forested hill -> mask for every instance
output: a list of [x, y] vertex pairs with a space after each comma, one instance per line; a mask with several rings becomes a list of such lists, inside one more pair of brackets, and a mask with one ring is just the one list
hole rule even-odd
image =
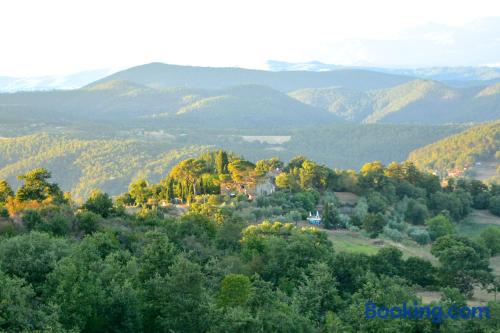
[[393, 75], [360, 70], [338, 70], [327, 72], [309, 72], [305, 71], [283, 72], [258, 71], [233, 68], [213, 68], [178, 66], [155, 63], [136, 67], [114, 74], [80, 89], [8, 93], [0, 94], [0, 123], [27, 123], [51, 121], [59, 123], [94, 121], [107, 121], [135, 125], [140, 121], [147, 121], [156, 124], [201, 128], [207, 127], [216, 128], [298, 128], [308, 125], [323, 125], [343, 122], [366, 123], [429, 124], [473, 123], [500, 119], [500, 84], [465, 88], [453, 88], [432, 80], [417, 80], [410, 77]]
[[[336, 168], [350, 168], [359, 169], [365, 162], [377, 159], [385, 163], [404, 160], [410, 151], [459, 131], [464, 127], [456, 126], [366, 125], [337, 125], [288, 130], [216, 130], [210, 131], [200, 127], [193, 129], [175, 129], [171, 128], [151, 130], [122, 128], [114, 124], [112, 128], [101, 125], [85, 132], [63, 127], [56, 133], [41, 133], [0, 139], [0, 179], [5, 178], [17, 188], [18, 182], [15, 178], [35, 166], [50, 169], [55, 179], [65, 191], [71, 191], [74, 198], [86, 197], [92, 189], [98, 187], [113, 195], [123, 192], [131, 180], [140, 177], [156, 182], [177, 161], [210, 148], [223, 148], [245, 156], [254, 161], [264, 158], [278, 157], [286, 161], [298, 155], [303, 155]], [[47, 130], [55, 131], [50, 125]]]
[[458, 171], [471, 168], [479, 168], [488, 163], [498, 166], [500, 159], [500, 121], [497, 121], [475, 126], [468, 129], [463, 132], [443, 139], [439, 141], [413, 151], [409, 156], [409, 160], [413, 161], [419, 168], [441, 172], [447, 172], [457, 169]]
[[500, 89], [498, 84], [469, 88], [453, 88], [438, 82], [429, 80], [415, 80], [392, 87], [365, 91], [343, 87], [335, 87], [297, 90], [288, 94], [306, 104], [327, 110], [349, 121], [369, 123], [379, 122], [392, 123], [453, 123], [476, 122], [495, 120], [500, 118]]
[[286, 92], [307, 87], [312, 88], [338, 86], [363, 90], [377, 89], [391, 87], [411, 80], [412, 78], [407, 76], [387, 74], [364, 70], [352, 69], [323, 72], [300, 71], [278, 72], [237, 68], [216, 68], [172, 65], [160, 63], [151, 63], [130, 68], [111, 75], [96, 82], [99, 83], [114, 80], [124, 80], [155, 88], [170, 88], [177, 87], [211, 89], [220, 89], [234, 86], [251, 84], [256, 85], [264, 85], [280, 91]]

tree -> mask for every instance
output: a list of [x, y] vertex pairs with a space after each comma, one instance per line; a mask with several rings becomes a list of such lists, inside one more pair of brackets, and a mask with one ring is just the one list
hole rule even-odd
[[33, 331], [34, 327], [33, 319], [35, 312], [32, 306], [35, 296], [35, 294], [31, 286], [22, 279], [18, 278], [11, 278], [1, 271], [0, 272], [0, 331], [5, 332], [24, 332]]
[[429, 213], [426, 205], [416, 200], [412, 199], [411, 198], [408, 202], [407, 209], [405, 213], [405, 218], [413, 224], [418, 225], [424, 224], [425, 219], [428, 217]]
[[384, 227], [386, 223], [384, 216], [380, 213], [372, 214], [374, 213], [369, 213], [365, 218], [363, 224], [364, 229], [369, 233], [372, 238], [375, 238], [378, 234], [382, 232]]
[[228, 172], [228, 162], [229, 164], [228, 156], [226, 152], [220, 149], [217, 153], [215, 160], [215, 166], [217, 174], [221, 175], [222, 174], [227, 174]]
[[275, 157], [268, 160], [260, 160], [256, 162], [255, 169], [256, 174], [260, 176], [265, 175], [267, 172], [280, 169], [283, 168], [283, 162], [282, 162], [277, 158]]
[[136, 205], [143, 205], [147, 203], [148, 199], [150, 199], [151, 198], [153, 194], [151, 190], [148, 186], [148, 185], [147, 181], [143, 179], [140, 179], [131, 183], [129, 186], [129, 192], [131, 197], [134, 201]]
[[77, 219], [78, 228], [84, 232], [86, 234], [91, 234], [97, 231], [99, 227], [99, 223], [101, 220], [101, 216], [93, 212], [89, 211], [84, 211], [79, 213], [78, 213], [76, 217]]
[[228, 170], [231, 174], [231, 178], [236, 182], [240, 182], [244, 181], [253, 176], [255, 166], [250, 162], [242, 159], [236, 159], [232, 161], [231, 161], [228, 166]]
[[99, 215], [105, 218], [109, 216], [113, 213], [113, 202], [109, 195], [99, 190], [93, 190], [87, 200], [83, 206], [83, 208], [94, 213]]
[[362, 225], [368, 213], [368, 205], [367, 201], [365, 197], [361, 197], [358, 201], [354, 209], [354, 211], [352, 219], [353, 224], [359, 227], [360, 226]]
[[225, 276], [221, 283], [218, 299], [220, 307], [228, 307], [245, 306], [250, 298], [251, 288], [251, 284], [250, 280], [247, 276], [239, 274], [230, 274]]
[[424, 287], [432, 285], [436, 283], [436, 268], [428, 261], [418, 257], [410, 257], [403, 263], [402, 274], [406, 280]]
[[182, 161], [173, 168], [170, 173], [170, 177], [177, 179], [179, 181], [186, 181], [187, 185], [192, 187], [192, 192], [195, 196], [199, 193], [197, 191], [197, 187], [201, 174], [206, 170], [206, 165], [205, 161], [197, 159], [191, 158]]
[[428, 229], [430, 236], [432, 240], [436, 240], [438, 238], [446, 235], [453, 234], [455, 230], [452, 222], [446, 215], [440, 214], [428, 220], [427, 219], [425, 223]]
[[22, 181], [23, 185], [18, 190], [15, 197], [20, 201], [27, 201], [29, 200], [42, 201], [48, 198], [52, 198], [59, 202], [63, 201], [63, 194], [58, 185], [50, 183], [47, 180], [51, 178], [51, 173], [43, 168], [37, 168], [26, 173], [26, 174], [18, 176], [18, 179]]
[[334, 205], [330, 203], [325, 203], [324, 208], [322, 219], [323, 224], [326, 229], [329, 229], [342, 227], [340, 218], [339, 213], [337, 209]]
[[6, 202], [8, 197], [10, 197], [14, 196], [14, 193], [12, 189], [9, 185], [5, 180], [0, 180], [0, 204]]
[[342, 303], [337, 288], [337, 282], [330, 269], [326, 263], [316, 263], [309, 266], [310, 274], [304, 274], [303, 278], [297, 289], [297, 293], [294, 300], [300, 312], [314, 323], [318, 324], [322, 323], [324, 317], [328, 311], [333, 311]]
[[489, 267], [489, 251], [483, 246], [465, 237], [454, 235], [449, 235], [439, 238], [432, 246], [431, 253], [438, 258], [441, 264], [440, 270], [442, 275], [443, 283], [448, 286], [457, 287], [464, 295], [471, 295], [475, 284], [487, 285], [492, 280], [491, 270]]
[[287, 189], [291, 191], [295, 190], [298, 188], [298, 184], [296, 178], [291, 174], [283, 172], [281, 172], [275, 179], [276, 186], [281, 189]]
[[496, 196], [492, 196], [489, 200], [488, 208], [491, 213], [497, 216], [500, 216], [500, 195], [494, 195]]
[[58, 238], [54, 238], [44, 233], [34, 231], [30, 233], [3, 240], [0, 244], [0, 270], [11, 275], [23, 279], [33, 286], [37, 292], [41, 290], [48, 274], [53, 270], [60, 259], [68, 255], [70, 247], [67, 241]]
[[499, 254], [500, 254], [500, 228], [497, 226], [489, 226], [489, 227], [485, 229], [481, 232], [480, 237], [484, 244], [490, 251], [491, 256], [495, 256]]
[[145, 286], [145, 300], [147, 305], [144, 310], [145, 326], [145, 332], [202, 332], [206, 331], [208, 324], [207, 312], [208, 308], [206, 291], [203, 287], [204, 281], [204, 276], [199, 265], [190, 261], [183, 256], [177, 257], [170, 269], [170, 273], [164, 277], [157, 275], [148, 281]]

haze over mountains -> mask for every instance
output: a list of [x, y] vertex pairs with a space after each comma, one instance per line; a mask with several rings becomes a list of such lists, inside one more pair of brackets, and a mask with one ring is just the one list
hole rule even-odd
[[92, 188], [99, 187], [114, 195], [123, 192], [131, 179], [140, 178], [159, 180], [177, 160], [197, 154], [203, 150], [223, 148], [256, 160], [276, 156], [285, 160], [301, 154], [336, 168], [359, 168], [362, 164], [376, 159], [386, 163], [405, 160], [412, 151], [465, 130], [472, 124], [500, 120], [500, 84], [478, 84], [449, 85], [435, 80], [421, 79], [412, 76], [350, 68], [327, 71], [266, 71], [235, 68], [209, 68], [152, 63], [124, 70], [94, 81], [78, 89], [0, 93], [0, 138], [0, 171], [0, 176], [16, 185], [16, 176], [26, 171], [34, 165], [46, 167], [54, 172], [54, 178], [76, 197], [85, 197]]
[[327, 71], [343, 69], [361, 69], [374, 71], [378, 72], [409, 76], [422, 79], [428, 79], [442, 82], [448, 85], [460, 87], [465, 86], [480, 86], [500, 82], [500, 68], [483, 66], [475, 67], [433, 67], [411, 68], [394, 68], [355, 66], [345, 66], [333, 64], [327, 64], [317, 61], [295, 63], [273, 60], [269, 60], [267, 63], [269, 70], [276, 71]]
[[214, 127], [229, 126], [245, 128], [257, 126], [272, 127], [289, 127], [350, 121], [360, 123], [413, 123], [428, 124], [483, 122], [500, 118], [500, 84], [462, 88], [452, 87], [436, 81], [416, 79], [412, 77], [357, 69], [345, 69], [321, 72], [307, 71], [291, 71], [277, 72], [229, 68], [213, 68], [182, 66], [153, 63], [124, 70], [103, 78], [80, 89], [0, 94], [0, 121], [14, 121], [20, 117], [33, 120], [50, 119], [60, 121], [95, 120], [125, 121], [154, 119], [159, 122], [173, 122], [179, 125], [190, 126], [201, 124]]

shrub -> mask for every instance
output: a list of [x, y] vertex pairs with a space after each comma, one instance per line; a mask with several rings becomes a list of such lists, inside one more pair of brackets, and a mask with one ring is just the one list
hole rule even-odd
[[490, 226], [482, 231], [480, 235], [480, 237], [484, 244], [489, 250], [492, 256], [496, 256], [496, 255], [500, 254], [500, 228], [496, 226]]
[[403, 239], [403, 234], [399, 231], [397, 229], [393, 229], [388, 226], [385, 226], [383, 230], [383, 234], [390, 239], [394, 241], [399, 242]]
[[100, 216], [92, 212], [86, 211], [81, 211], [77, 216], [77, 218], [78, 228], [86, 234], [91, 234], [97, 231], [99, 226], [99, 222], [102, 218]]
[[454, 233], [454, 226], [451, 220], [445, 215], [440, 214], [428, 220], [425, 223], [428, 228], [429, 233], [432, 240], [436, 239], [443, 236]]
[[421, 245], [429, 244], [431, 240], [429, 234], [427, 230], [415, 227], [412, 227], [408, 229], [408, 236], [416, 242]]
[[24, 224], [28, 230], [32, 230], [38, 227], [44, 223], [42, 222], [44, 222], [42, 217], [38, 211], [29, 209], [29, 210], [24, 211], [22, 218], [22, 220]]
[[500, 195], [495, 195], [497, 196], [492, 196], [489, 201], [489, 211], [493, 214], [499, 216], [500, 216]]

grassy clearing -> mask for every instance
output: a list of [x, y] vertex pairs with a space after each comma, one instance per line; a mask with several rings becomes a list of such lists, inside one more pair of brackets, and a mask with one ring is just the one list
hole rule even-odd
[[474, 238], [480, 235], [483, 230], [490, 226], [496, 226], [500, 228], [500, 217], [495, 216], [490, 213], [486, 210], [474, 210], [468, 217], [459, 223], [457, 225], [456, 229], [458, 234]]
[[345, 230], [323, 230], [327, 233], [330, 240], [331, 240], [336, 251], [341, 251], [357, 253], [362, 253], [371, 255], [377, 253], [379, 249], [388, 246], [393, 246], [399, 249], [403, 252], [403, 256], [406, 258], [413, 256], [420, 257], [429, 260], [434, 263], [437, 263], [437, 259], [430, 254], [430, 245], [421, 246], [411, 241], [406, 241], [402, 243], [394, 242], [390, 240], [381, 238], [371, 239], [361, 232], [353, 232]]

